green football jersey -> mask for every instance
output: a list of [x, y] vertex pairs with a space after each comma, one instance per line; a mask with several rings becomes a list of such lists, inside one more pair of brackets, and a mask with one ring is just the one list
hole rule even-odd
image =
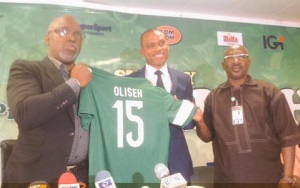
[[93, 79], [86, 87], [82, 89], [80, 96], [79, 114], [81, 118], [83, 128], [90, 129], [89, 154], [89, 172], [90, 182], [94, 182], [94, 178], [97, 173], [102, 170], [106, 170], [110, 172], [113, 178], [116, 183], [160, 183], [154, 172], [154, 168], [156, 164], [161, 163], [168, 164], [168, 149], [170, 136], [169, 127], [169, 123], [184, 126], [188, 124], [192, 119], [195, 113], [196, 109], [195, 105], [188, 101], [176, 101], [173, 96], [162, 89], [151, 85], [148, 80], [140, 78], [119, 77], [100, 69], [92, 68], [93, 74]]

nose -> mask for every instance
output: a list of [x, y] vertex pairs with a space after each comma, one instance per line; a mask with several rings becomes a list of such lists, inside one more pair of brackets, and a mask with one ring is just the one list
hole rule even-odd
[[239, 60], [239, 57], [233, 57], [234, 61], [235, 61]]
[[163, 52], [165, 48], [165, 46], [160, 45], [156, 45], [156, 51], [161, 52]]
[[233, 57], [233, 61], [231, 62], [235, 63], [238, 63], [239, 61], [239, 57]]
[[156, 44], [155, 47], [158, 51], [159, 50], [163, 47], [158, 44]]
[[68, 32], [68, 36], [67, 34], [69, 40], [76, 41], [76, 39], [73, 33], [71, 31], [69, 34]]

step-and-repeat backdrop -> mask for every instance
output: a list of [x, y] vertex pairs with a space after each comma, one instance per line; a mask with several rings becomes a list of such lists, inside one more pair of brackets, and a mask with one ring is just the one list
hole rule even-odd
[[[282, 90], [286, 96], [296, 121], [300, 121], [300, 28], [265, 25], [227, 22], [196, 19], [138, 15], [115, 12], [63, 6], [22, 4], [0, 3], [0, 128], [0, 140], [17, 138], [18, 133], [17, 126], [10, 113], [6, 97], [6, 88], [10, 66], [15, 59], [39, 60], [47, 56], [47, 49], [43, 38], [47, 32], [48, 26], [52, 19], [63, 14], [70, 14], [77, 18], [86, 37], [79, 57], [77, 62], [85, 62], [90, 65], [104, 69], [117, 75], [123, 76], [144, 66], [145, 60], [139, 53], [141, 33], [150, 28], [159, 28], [165, 32], [167, 38], [171, 45], [168, 62], [169, 66], [190, 75], [193, 85], [196, 103], [203, 108], [203, 101], [210, 91], [226, 80], [226, 75], [222, 68], [221, 64], [226, 46], [235, 43], [243, 44], [248, 48], [252, 63], [249, 73], [254, 77], [272, 82]], [[195, 166], [200, 166], [212, 161], [213, 157], [210, 144], [205, 144], [200, 141], [193, 130], [186, 133], [186, 137]]]

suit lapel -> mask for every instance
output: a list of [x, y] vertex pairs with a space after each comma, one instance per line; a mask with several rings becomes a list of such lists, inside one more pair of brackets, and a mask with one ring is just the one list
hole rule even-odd
[[49, 87], [55, 87], [65, 82], [60, 72], [55, 65], [51, 61], [47, 56], [42, 62], [42, 67], [45, 73], [50, 79], [52, 81], [48, 83], [52, 84], [54, 84]]
[[168, 67], [168, 69], [170, 76], [172, 84], [171, 91], [170, 93], [173, 95], [177, 94], [176, 93], [177, 85], [178, 83], [177, 78], [174, 73], [173, 70]]
[[146, 78], [145, 73], [145, 65], [141, 70], [137, 72], [137, 77], [139, 77]]
[[[46, 87], [54, 88], [61, 84], [65, 82], [63, 77], [62, 76], [60, 72], [51, 60], [47, 57], [42, 61], [42, 64], [41, 64], [44, 71], [47, 75], [51, 81], [51, 82], [48, 83], [52, 85], [50, 85]], [[68, 112], [70, 117], [73, 122], [74, 125], [75, 121], [75, 120], [73, 107], [71, 107], [67, 109]]]

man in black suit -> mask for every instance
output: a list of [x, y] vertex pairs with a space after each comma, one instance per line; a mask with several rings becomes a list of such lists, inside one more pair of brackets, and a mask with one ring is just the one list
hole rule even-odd
[[[169, 46], [165, 38], [164, 34], [160, 31], [156, 29], [150, 29], [141, 34], [141, 46], [140, 53], [144, 56], [146, 61], [146, 65], [141, 69], [136, 72], [132, 73], [129, 77], [139, 77], [146, 78], [154, 85], [164, 88], [167, 92], [171, 93], [174, 97], [180, 100], [183, 99], [193, 101], [192, 89], [190, 76], [171, 68], [167, 66], [167, 61], [169, 53]], [[186, 180], [190, 183], [190, 178], [193, 173], [193, 167], [191, 157], [189, 153], [188, 147], [181, 127], [170, 124], [170, 131], [169, 158], [169, 162], [168, 167], [171, 174], [177, 173], [181, 173]], [[193, 123], [187, 127], [192, 129]]]
[[11, 66], [7, 88], [7, 94], [8, 104], [19, 129], [19, 133], [17, 141], [4, 170], [4, 187], [26, 187], [31, 182], [39, 180], [43, 180], [57, 186], [57, 181], [60, 175], [67, 171], [73, 172], [79, 181], [87, 182], [88, 176], [88, 164], [87, 159], [89, 132], [82, 129], [80, 120], [77, 114], [77, 105], [79, 97], [80, 88], [84, 87], [89, 83], [92, 78], [91, 72], [86, 64], [75, 64], [75, 61], [81, 49], [82, 43], [84, 36], [78, 23], [72, 16], [67, 15], [54, 19], [49, 26], [48, 31], [45, 37], [45, 41], [48, 47], [48, 56], [40, 61], [32, 61], [16, 60]]

